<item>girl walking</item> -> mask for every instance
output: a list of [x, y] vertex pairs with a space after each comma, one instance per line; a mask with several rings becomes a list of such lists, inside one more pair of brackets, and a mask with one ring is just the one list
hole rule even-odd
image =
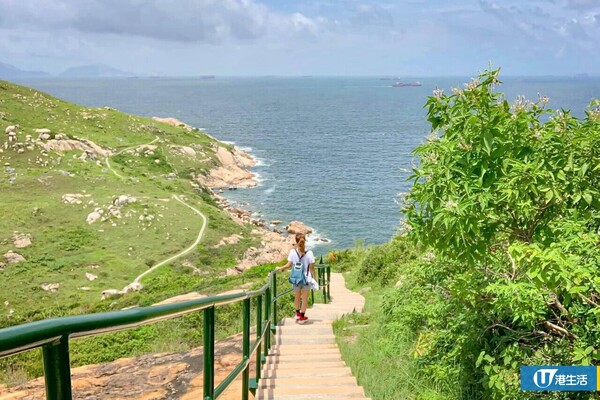
[[294, 263], [302, 263], [304, 273], [306, 277], [306, 285], [293, 285], [295, 296], [294, 302], [296, 313], [296, 321], [302, 325], [308, 319], [305, 314], [306, 312], [310, 287], [309, 283], [311, 279], [315, 279], [315, 274], [314, 265], [315, 259], [312, 251], [306, 251], [306, 236], [300, 232], [295, 235], [296, 245], [290, 252], [286, 264], [280, 267], [276, 268], [276, 271], [281, 271], [291, 267]]

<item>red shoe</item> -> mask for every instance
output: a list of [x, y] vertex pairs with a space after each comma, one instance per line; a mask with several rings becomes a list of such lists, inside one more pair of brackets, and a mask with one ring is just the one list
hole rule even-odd
[[304, 322], [308, 320], [308, 317], [300, 315], [297, 320], [297, 321], [299, 324], [303, 324]]
[[295, 317], [296, 321], [301, 317], [301, 313], [300, 312], [296, 312], [296, 313]]

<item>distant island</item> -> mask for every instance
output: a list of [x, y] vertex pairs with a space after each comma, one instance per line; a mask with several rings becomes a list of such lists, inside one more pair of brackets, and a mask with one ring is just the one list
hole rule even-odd
[[102, 64], [91, 64], [70, 68], [62, 72], [59, 76], [67, 78], [117, 78], [134, 77], [136, 74], [124, 71]]
[[47, 77], [51, 76], [48, 73], [40, 71], [33, 71], [23, 70], [9, 64], [0, 62], [0, 79], [30, 78]]

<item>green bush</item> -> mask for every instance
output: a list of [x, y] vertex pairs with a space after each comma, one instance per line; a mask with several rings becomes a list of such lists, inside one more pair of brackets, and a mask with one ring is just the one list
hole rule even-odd
[[[546, 98], [531, 103], [520, 96], [511, 106], [494, 88], [500, 84], [497, 71], [487, 71], [461, 89], [448, 96], [437, 90], [426, 105], [433, 131], [425, 144], [415, 150], [421, 161], [414, 171], [414, 184], [404, 207], [410, 239], [432, 250], [420, 270], [413, 270], [400, 286], [398, 294], [387, 299], [385, 309], [393, 321], [406, 325], [417, 337], [416, 355], [421, 361], [423, 369], [440, 381], [452, 381], [478, 396], [491, 399], [538, 398], [539, 394], [519, 391], [519, 367], [523, 365], [587, 365], [600, 363], [600, 196], [600, 102], [594, 101], [581, 122], [565, 110], [555, 111], [545, 109]], [[562, 393], [552, 398], [591, 398], [589, 393], [582, 397]]]

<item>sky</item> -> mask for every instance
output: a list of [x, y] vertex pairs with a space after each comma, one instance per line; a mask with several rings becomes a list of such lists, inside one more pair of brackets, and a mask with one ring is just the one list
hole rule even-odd
[[69, 67], [100, 63], [141, 75], [197, 76], [326, 75], [346, 76], [381, 75], [408, 76], [473, 75], [489, 66], [502, 67], [503, 75], [547, 75], [600, 74], [600, 0], [375, 0], [371, 1], [329, 0], [0, 0], [0, 61], [25, 69], [58, 73]]

